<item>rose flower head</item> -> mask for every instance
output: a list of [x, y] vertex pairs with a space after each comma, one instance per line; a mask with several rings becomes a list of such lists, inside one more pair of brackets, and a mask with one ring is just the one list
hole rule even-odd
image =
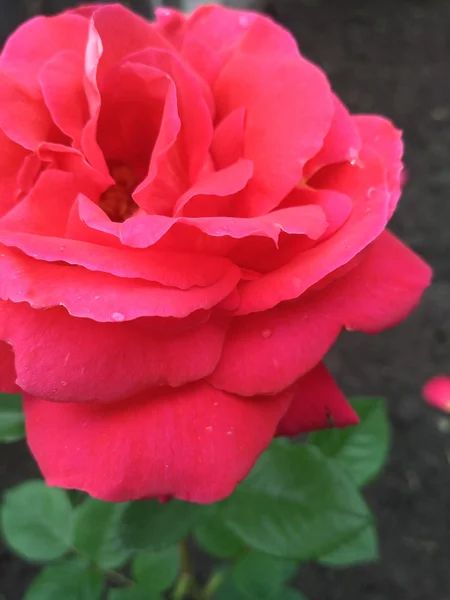
[[402, 143], [400, 132], [387, 120], [377, 116], [352, 116], [332, 91], [324, 73], [301, 55], [290, 33], [263, 15], [205, 5], [189, 16], [165, 8], [158, 10], [156, 22], [148, 22], [118, 4], [89, 6], [26, 22], [7, 40], [0, 57], [0, 389], [23, 394], [28, 443], [49, 485], [85, 490], [94, 497], [114, 501], [163, 496], [204, 503], [220, 500], [230, 494], [274, 436], [354, 424], [358, 419], [321, 361], [343, 328], [374, 333], [400, 322], [416, 306], [431, 274], [427, 265], [385, 229], [400, 196]]

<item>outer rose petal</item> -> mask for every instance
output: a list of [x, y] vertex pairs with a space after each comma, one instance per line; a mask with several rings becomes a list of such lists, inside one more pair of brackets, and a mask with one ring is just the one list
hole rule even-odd
[[307, 298], [295, 302], [283, 303], [271, 310], [234, 319], [226, 340], [220, 363], [210, 379], [213, 385], [230, 392], [245, 395], [276, 392], [291, 384], [308, 371], [323, 357], [338, 335], [342, 327], [372, 333], [391, 327], [406, 317], [416, 306], [431, 277], [431, 270], [421, 259], [388, 232], [384, 232], [376, 241], [359, 264], [343, 276], [317, 292], [308, 294]]
[[121, 322], [144, 317], [171, 317], [184, 318], [198, 310], [207, 310], [219, 304], [233, 292], [241, 276], [239, 268], [232, 265], [219, 280], [206, 287], [193, 286], [185, 290], [167, 287], [143, 280], [118, 278], [108, 273], [98, 272], [93, 273], [82, 267], [37, 261], [24, 255], [15, 249], [4, 246], [0, 258], [0, 299], [16, 302], [26, 302], [34, 307], [47, 309], [53, 307], [64, 306], [72, 316], [87, 318], [100, 322]]
[[450, 376], [436, 376], [426, 383], [423, 389], [423, 396], [428, 403], [436, 408], [450, 413]]
[[376, 333], [399, 323], [417, 306], [424, 290], [430, 283], [432, 272], [430, 267], [417, 255], [386, 229], [372, 245], [361, 263], [333, 285], [323, 290], [329, 302], [341, 316], [342, 323], [347, 329], [362, 331], [368, 333]]
[[278, 423], [289, 403], [290, 394], [283, 394], [267, 398], [244, 399], [216, 390], [203, 382], [165, 394], [148, 392], [115, 406], [84, 404], [60, 404], [25, 396], [25, 410], [28, 443], [49, 485], [80, 489], [95, 497], [108, 501], [122, 501], [168, 495], [184, 500], [202, 503], [219, 501], [230, 494], [238, 482], [244, 479], [260, 454], [270, 443]]
[[92, 401], [111, 402], [135, 395], [153, 386], [180, 386], [203, 378], [211, 373], [219, 360], [227, 325], [226, 320], [207, 320], [192, 323], [180, 321], [174, 324], [171, 320], [155, 323], [151, 320], [141, 319], [130, 322], [107, 324], [72, 317], [62, 308], [40, 311], [23, 304], [4, 303], [0, 305], [0, 338], [10, 343], [14, 350], [18, 385], [29, 394], [59, 401]]
[[10, 75], [19, 83], [26, 87], [33, 96], [40, 97], [40, 91], [38, 77], [40, 68], [51, 58], [62, 51], [70, 51], [82, 56], [86, 45], [88, 33], [88, 21], [75, 14], [63, 13], [53, 17], [45, 17], [39, 16], [27, 21], [12, 34], [5, 44], [0, 56], [0, 70]]
[[344, 427], [357, 424], [359, 420], [357, 415], [346, 399], [329, 372], [324, 365], [321, 363], [297, 381], [292, 387], [294, 398], [287, 412], [281, 421], [277, 431], [278, 435], [294, 436], [301, 433], [332, 427]]
[[15, 393], [20, 392], [20, 388], [16, 385], [16, 375], [14, 363], [14, 353], [11, 346], [5, 342], [0, 342], [0, 390], [4, 393]]
[[324, 303], [319, 295], [314, 295], [309, 298], [282, 304], [271, 310], [233, 319], [232, 324], [226, 338], [220, 362], [209, 380], [215, 387], [245, 396], [277, 393], [294, 383], [297, 379], [314, 367], [324, 356], [338, 336], [341, 330], [341, 325], [330, 307], [329, 303]]
[[394, 127], [394, 125], [387, 119], [379, 116], [371, 115], [360, 115], [353, 118], [357, 126], [363, 141], [363, 144], [371, 148], [377, 153], [385, 168], [387, 186], [390, 193], [389, 208], [389, 218], [393, 213], [401, 194], [403, 165], [402, 160], [403, 151], [402, 132]]

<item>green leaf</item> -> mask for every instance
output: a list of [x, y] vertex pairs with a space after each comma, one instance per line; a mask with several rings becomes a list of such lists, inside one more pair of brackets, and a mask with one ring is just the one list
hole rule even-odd
[[245, 551], [245, 545], [227, 526], [223, 521], [220, 515], [215, 511], [206, 521], [197, 526], [194, 532], [194, 537], [203, 550], [216, 557], [223, 558], [231, 558], [240, 554]]
[[349, 540], [331, 552], [323, 555], [319, 557], [319, 562], [327, 566], [334, 567], [340, 567], [375, 561], [379, 558], [378, 545], [378, 540], [375, 525], [368, 525]]
[[157, 592], [164, 591], [173, 585], [180, 570], [180, 551], [178, 547], [174, 546], [157, 552], [149, 552], [136, 556], [133, 562], [132, 567], [133, 574], [137, 582], [147, 589]]
[[248, 600], [248, 596], [245, 595], [237, 589], [236, 585], [230, 574], [229, 574], [218, 590], [213, 596], [214, 600]]
[[376, 476], [384, 465], [389, 451], [390, 433], [390, 427], [384, 400], [377, 398], [361, 398], [350, 401], [359, 416], [360, 422], [358, 426], [342, 429], [332, 429], [315, 432], [309, 437], [309, 442], [320, 449], [326, 456], [333, 458], [346, 468], [356, 484], [361, 487], [366, 484]]
[[101, 597], [104, 585], [103, 578], [101, 573], [92, 569], [86, 559], [80, 558], [75, 558], [62, 563], [49, 566], [43, 569], [28, 589], [23, 600], [97, 600]]
[[252, 552], [239, 560], [233, 565], [232, 572], [232, 577], [237, 590], [248, 600], [271, 600], [279, 598], [279, 593], [286, 580], [292, 577], [296, 569], [296, 564], [292, 561], [287, 561], [259, 552]]
[[13, 394], [0, 394], [0, 442], [7, 443], [14, 442], [25, 438], [24, 416], [23, 413], [21, 396]]
[[237, 489], [232, 496], [221, 504], [221, 513], [227, 524], [244, 542], [253, 548], [277, 556], [302, 560], [310, 559], [331, 551], [365, 527], [372, 519], [370, 512], [356, 487], [345, 472], [336, 464], [322, 455], [318, 449], [312, 446], [279, 444], [275, 442], [262, 456], [249, 476]]
[[47, 487], [43, 481], [33, 480], [24, 483], [6, 492], [1, 511], [1, 520], [4, 537], [11, 548], [17, 553], [32, 561], [49, 561], [60, 557], [70, 549], [72, 540], [73, 522], [72, 508], [66, 493], [61, 489]]
[[190, 531], [196, 524], [203, 513], [200, 505], [175, 500], [165, 503], [161, 503], [156, 500], [129, 503], [122, 515], [119, 532], [125, 547], [135, 550], [143, 550], [148, 549], [157, 550], [171, 546], [187, 536]]
[[75, 509], [75, 523], [74, 544], [78, 551], [92, 560], [103, 569], [113, 569], [123, 565], [130, 557], [131, 553], [129, 549], [124, 548], [118, 535], [120, 517], [126, 508], [126, 504], [117, 504], [104, 502], [89, 498]]
[[128, 588], [114, 589], [110, 590], [108, 596], [108, 600], [160, 600], [161, 596], [157, 594], [154, 594], [144, 587], [137, 585]]

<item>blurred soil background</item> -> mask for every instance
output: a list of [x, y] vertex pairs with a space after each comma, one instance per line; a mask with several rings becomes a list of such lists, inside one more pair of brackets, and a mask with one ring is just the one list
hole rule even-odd
[[[373, 337], [351, 333], [344, 335], [329, 357], [329, 364], [347, 395], [380, 395], [387, 398], [393, 427], [393, 441], [390, 461], [382, 477], [367, 490], [367, 497], [378, 519], [380, 536], [381, 562], [339, 571], [306, 564], [298, 573], [298, 586], [310, 600], [450, 600], [450, 418], [425, 407], [419, 390], [429, 376], [450, 370], [450, 0], [321, 0], [305, 3], [300, 0], [271, 0], [260, 7], [293, 32], [303, 53], [325, 70], [338, 94], [354, 113], [381, 113], [391, 118], [404, 132], [408, 181], [400, 206], [391, 223], [392, 229], [434, 266], [435, 279], [420, 308], [405, 323], [386, 333]], [[12, 555], [0, 545], [0, 600], [20, 600], [35, 570]], [[0, 488], [5, 489], [38, 472], [23, 443], [0, 447]], [[39, 2], [35, 0], [24, 6], [12, 0], [0, 0], [0, 40], [30, 13], [39, 10]], [[48, 13], [73, 2], [66, 0], [47, 1]]]

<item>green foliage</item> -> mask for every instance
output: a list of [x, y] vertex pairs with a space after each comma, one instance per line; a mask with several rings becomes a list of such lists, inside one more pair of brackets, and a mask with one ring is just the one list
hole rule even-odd
[[75, 509], [75, 524], [74, 545], [79, 552], [90, 559], [100, 567], [106, 569], [116, 568], [126, 563], [132, 554], [129, 549], [124, 548], [118, 535], [118, 528], [121, 516], [126, 508], [126, 504], [117, 504], [102, 502], [88, 497], [84, 502]]
[[128, 588], [118, 589], [111, 589], [108, 595], [108, 600], [160, 600], [161, 596], [156, 594], [156, 596], [147, 589], [141, 586], [136, 585]]
[[194, 531], [194, 537], [203, 550], [216, 557], [221, 558], [231, 558], [237, 556], [245, 551], [245, 544], [235, 535], [221, 518], [217, 510], [213, 510], [211, 515], [199, 524]]
[[286, 580], [290, 579], [295, 572], [296, 568], [296, 563], [291, 561], [287, 561], [259, 552], [252, 552], [238, 560], [234, 565], [231, 573], [234, 584], [241, 595], [249, 600], [273, 600], [278, 598], [281, 589]]
[[49, 561], [63, 556], [70, 548], [72, 540], [73, 526], [73, 516], [72, 509], [66, 493], [61, 489], [47, 487], [43, 481], [31, 480], [20, 485], [8, 491], [5, 495], [1, 512], [1, 520], [4, 537], [9, 546], [17, 553], [32, 561]]
[[44, 568], [31, 585], [26, 594], [24, 600], [99, 600], [103, 591], [104, 583], [102, 574], [91, 567], [86, 559], [80, 558], [75, 558]]
[[24, 417], [23, 413], [21, 396], [14, 394], [0, 394], [0, 442], [5, 443], [15, 442], [24, 438], [25, 436]]
[[372, 522], [372, 515], [354, 484], [345, 472], [313, 446], [299, 446], [273, 443], [270, 449], [264, 453], [249, 476], [238, 488], [231, 498], [221, 505], [221, 514], [227, 526], [250, 547], [281, 557], [307, 560], [332, 551]]
[[378, 549], [378, 540], [375, 525], [371, 523], [351, 538], [339, 546], [331, 552], [323, 555], [319, 558], [319, 562], [326, 566], [335, 567], [346, 567], [350, 565], [375, 561], [379, 558]]
[[363, 486], [373, 479], [379, 473], [385, 462], [389, 451], [390, 429], [385, 403], [381, 398], [359, 398], [351, 401], [352, 406], [358, 414], [360, 421], [359, 426], [342, 429], [335, 429], [315, 432], [310, 437], [310, 443], [320, 449], [323, 454], [337, 461], [349, 473], [356, 485]]
[[161, 592], [171, 587], [175, 582], [180, 570], [180, 549], [175, 546], [156, 552], [148, 552], [138, 555], [134, 560], [132, 566], [132, 570], [135, 580], [145, 589], [157, 592]]
[[119, 532], [124, 546], [130, 549], [139, 550], [151, 549], [157, 550], [171, 546], [186, 537], [194, 527], [203, 514], [202, 507], [198, 505], [174, 500], [164, 504], [155, 500], [130, 503], [122, 514]]

